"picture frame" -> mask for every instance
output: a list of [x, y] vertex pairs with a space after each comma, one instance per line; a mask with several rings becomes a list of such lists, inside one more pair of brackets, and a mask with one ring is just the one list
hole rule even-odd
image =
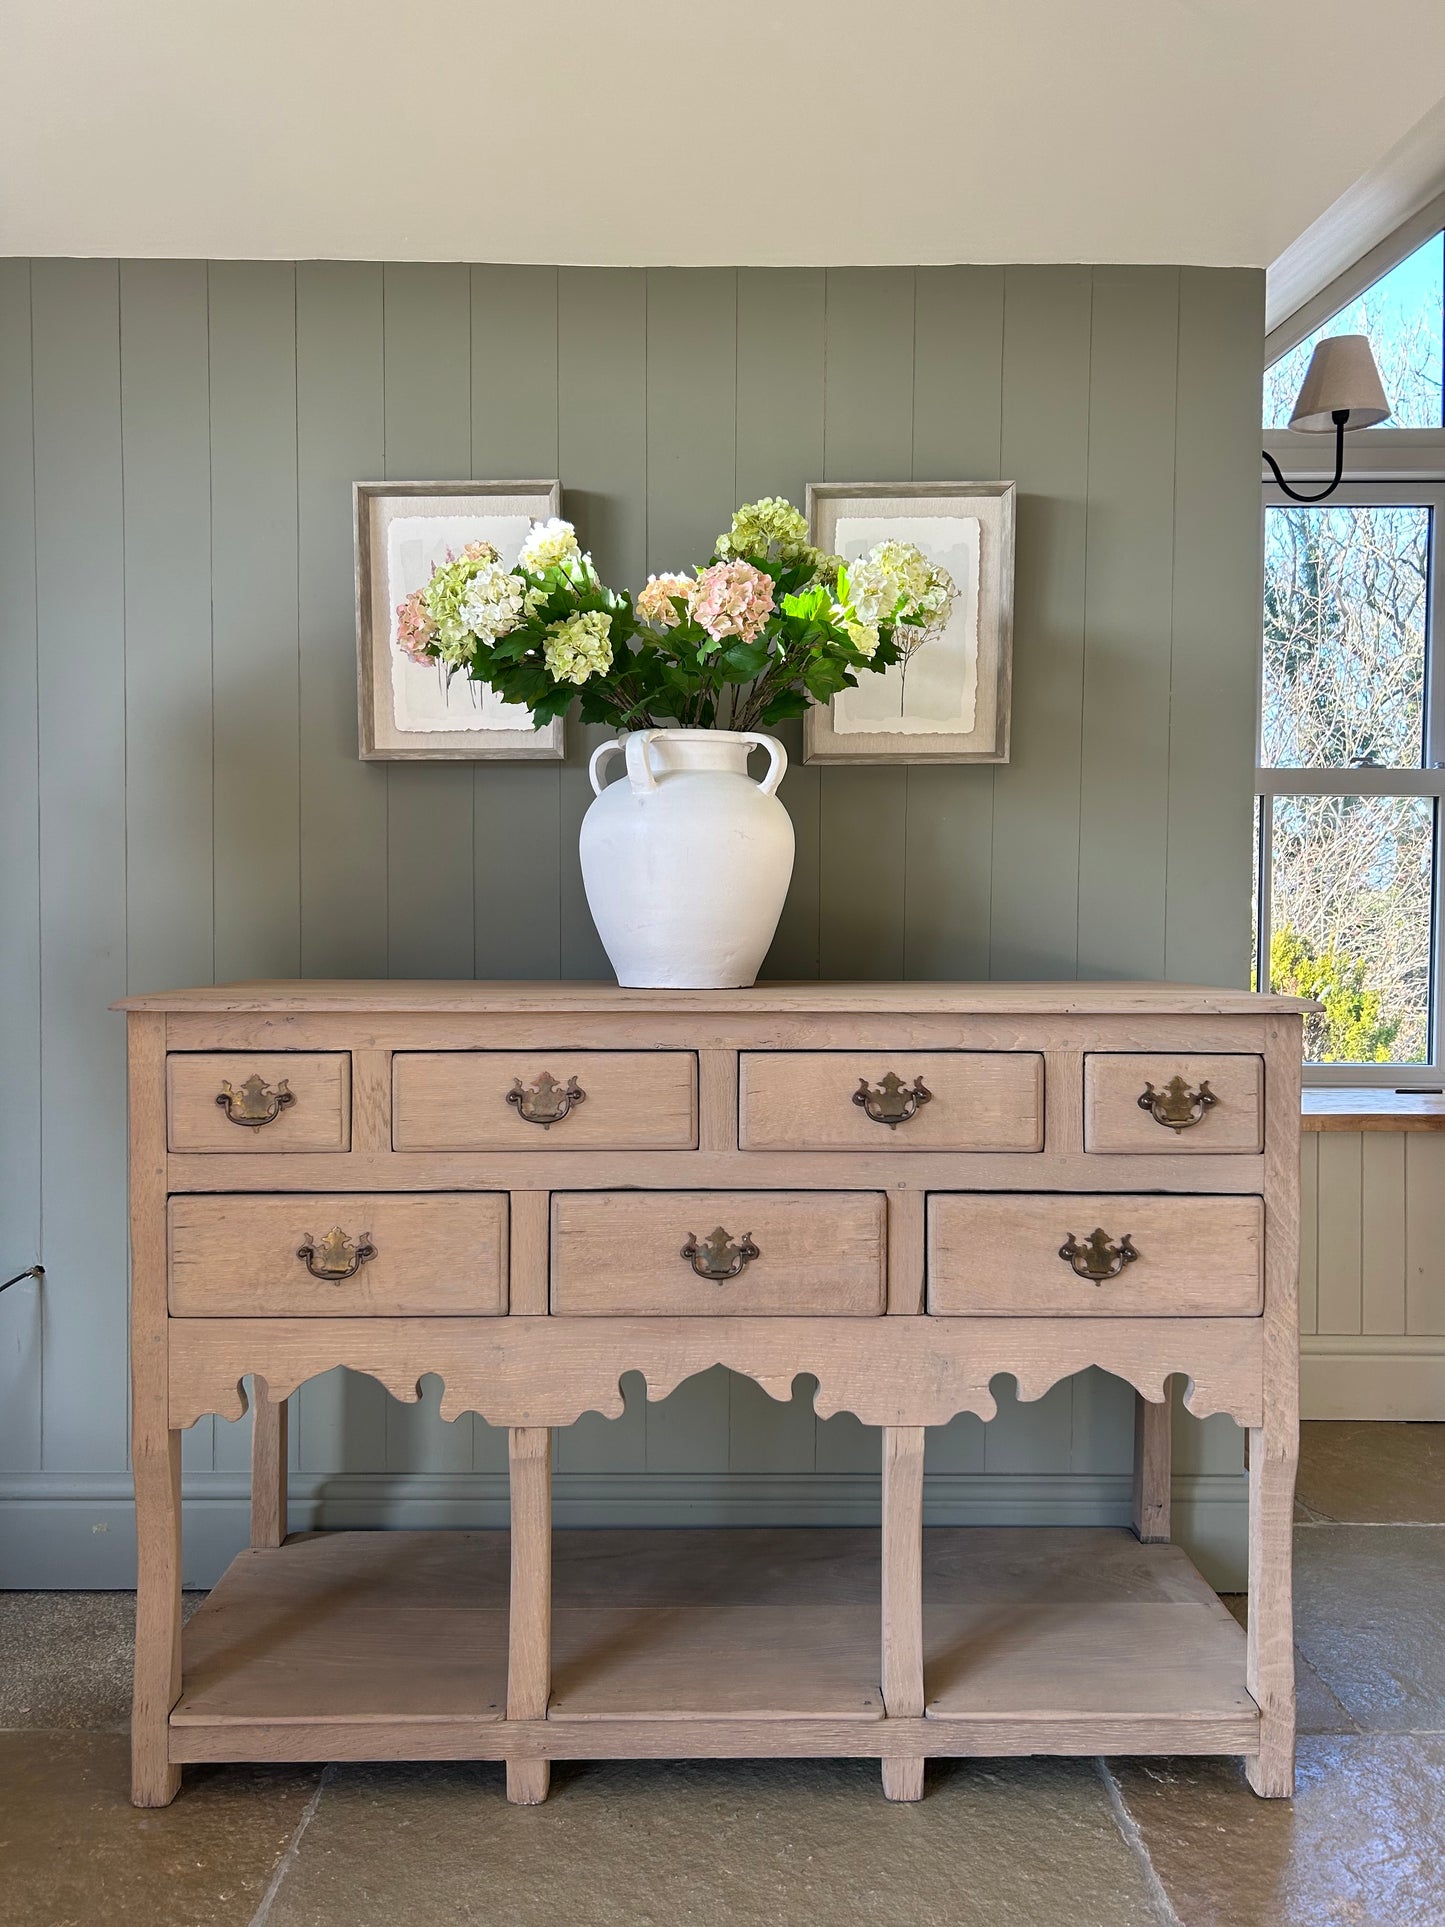
[[958, 592], [948, 624], [939, 636], [927, 638], [906, 663], [860, 677], [860, 686], [806, 712], [803, 761], [822, 764], [1003, 763], [1009, 756], [1016, 484], [999, 482], [809, 483], [805, 494], [810, 539], [817, 549], [852, 560], [883, 539], [913, 542], [954, 577]]
[[354, 483], [359, 756], [367, 761], [562, 760], [565, 728], [560, 717], [538, 731], [527, 716], [463, 674], [413, 662], [396, 647], [396, 607], [406, 596], [426, 583], [436, 563], [474, 539], [492, 541], [506, 564], [514, 561], [530, 525], [561, 513], [561, 484], [557, 481], [388, 481]]

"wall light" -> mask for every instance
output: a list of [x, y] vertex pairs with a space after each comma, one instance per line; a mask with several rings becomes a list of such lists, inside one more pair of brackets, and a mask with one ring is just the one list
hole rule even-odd
[[1343, 471], [1345, 431], [1377, 425], [1392, 414], [1368, 339], [1364, 334], [1344, 334], [1324, 339], [1316, 345], [1289, 423], [1291, 429], [1326, 433], [1333, 427], [1336, 436], [1335, 473], [1328, 485], [1315, 495], [1304, 495], [1287, 483], [1277, 462], [1267, 451], [1262, 455], [1282, 492], [1295, 502], [1312, 503], [1324, 500], [1340, 485]]

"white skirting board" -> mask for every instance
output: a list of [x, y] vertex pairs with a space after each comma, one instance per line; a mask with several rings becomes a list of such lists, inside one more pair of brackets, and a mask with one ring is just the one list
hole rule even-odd
[[[879, 1521], [879, 1480], [853, 1474], [729, 1475], [558, 1475], [553, 1514], [557, 1526], [869, 1525]], [[129, 1482], [117, 1475], [23, 1474], [0, 1479], [0, 1589], [129, 1589], [135, 1582], [134, 1524]], [[290, 1529], [504, 1527], [507, 1522], [506, 1480], [490, 1475], [377, 1474], [323, 1477], [293, 1473], [290, 1489]], [[1133, 1483], [1129, 1474], [999, 1474], [934, 1474], [925, 1480], [926, 1525], [1128, 1525]], [[1177, 1475], [1173, 1484], [1174, 1535], [1216, 1590], [1245, 1590], [1246, 1477], [1234, 1473]], [[247, 1540], [250, 1488], [240, 1473], [198, 1472], [185, 1478], [184, 1585], [208, 1589]]]

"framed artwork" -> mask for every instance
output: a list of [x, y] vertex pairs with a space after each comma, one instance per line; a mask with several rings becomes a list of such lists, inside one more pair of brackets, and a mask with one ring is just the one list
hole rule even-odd
[[882, 540], [911, 542], [950, 573], [958, 591], [947, 622], [940, 630], [919, 631], [903, 662], [860, 678], [860, 686], [806, 712], [804, 741], [806, 762], [872, 764], [1003, 762], [1008, 760], [1014, 557], [1015, 486], [1011, 481], [907, 484], [808, 484], [807, 511], [813, 544], [852, 562]]
[[366, 760], [560, 760], [564, 754], [562, 719], [536, 730], [526, 709], [503, 702], [492, 690], [438, 664], [417, 664], [397, 646], [396, 609], [406, 596], [427, 583], [436, 564], [474, 540], [489, 540], [508, 566], [515, 561], [532, 522], [560, 514], [561, 488], [557, 481], [366, 482], [354, 484], [360, 757]]

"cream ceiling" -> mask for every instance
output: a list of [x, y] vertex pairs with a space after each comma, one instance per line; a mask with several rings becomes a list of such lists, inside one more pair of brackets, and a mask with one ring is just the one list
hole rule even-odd
[[1397, 141], [1445, 92], [1445, 0], [508, 0], [5, 0], [0, 12], [0, 253], [493, 260], [615, 264], [1092, 261], [1266, 265]]

